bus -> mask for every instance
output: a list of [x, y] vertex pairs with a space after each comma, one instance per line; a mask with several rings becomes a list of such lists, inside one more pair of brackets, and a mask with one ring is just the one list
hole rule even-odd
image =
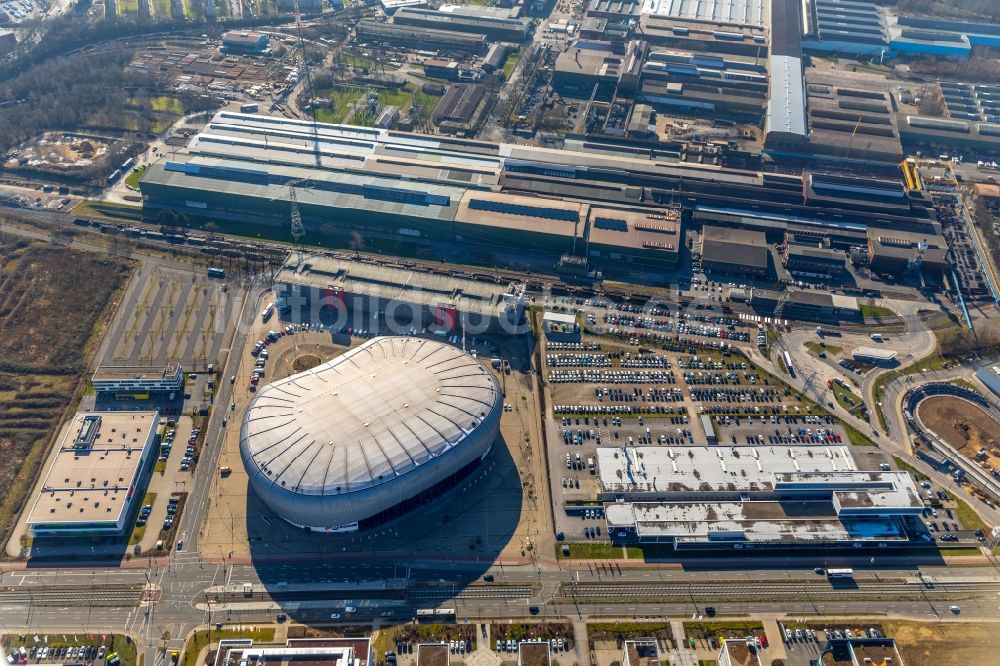
[[264, 309], [261, 314], [262, 321], [267, 322], [273, 314], [274, 310], [274, 302], [270, 302]]
[[209, 267], [207, 270], [208, 277], [213, 278], [225, 278], [225, 273], [224, 269], [220, 268], [213, 267]]
[[826, 573], [828, 579], [851, 579], [854, 575], [853, 569], [848, 568], [840, 569], [831, 569], [827, 568]]
[[782, 351], [783, 359], [785, 363], [787, 370], [790, 376], [795, 376], [794, 370], [792, 362], [790, 355], [788, 351]]

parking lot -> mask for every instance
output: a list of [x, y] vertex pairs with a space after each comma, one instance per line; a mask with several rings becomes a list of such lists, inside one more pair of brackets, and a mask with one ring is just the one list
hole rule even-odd
[[[239, 558], [309, 552], [369, 550], [375, 540], [384, 551], [451, 553], [483, 553], [483, 558], [504, 557], [506, 562], [532, 558], [535, 540], [552, 533], [548, 511], [541, 510], [549, 501], [541, 452], [540, 418], [537, 409], [536, 377], [529, 371], [530, 351], [527, 337], [468, 337], [464, 342], [497, 376], [506, 398], [500, 424], [502, 439], [496, 443], [484, 463], [457, 486], [406, 514], [369, 530], [338, 535], [306, 535], [273, 516], [248, 489], [246, 474], [239, 453], [239, 422], [248, 403], [256, 395], [257, 387], [325, 362], [381, 333], [382, 322], [367, 315], [355, 318], [368, 328], [332, 331], [316, 322], [290, 321], [279, 310], [266, 317], [257, 316], [234, 375], [222, 379], [234, 383], [233, 401], [227, 406], [230, 420], [218, 464], [232, 472], [215, 474], [205, 532], [199, 542], [206, 551]], [[411, 335], [430, 337], [434, 334], [417, 329]], [[460, 335], [446, 340], [461, 347]], [[259, 306], [262, 315], [269, 296]]]
[[[716, 337], [740, 327], [727, 318], [712, 316], [697, 333], [699, 337], [679, 339], [675, 330], [659, 329], [652, 309], [649, 316], [640, 313], [608, 314], [614, 324], [627, 323], [627, 331], [595, 324], [596, 313], [584, 314], [592, 322], [580, 342], [542, 340], [542, 372], [551, 400], [551, 418], [547, 420], [552, 493], [555, 502], [556, 530], [567, 541], [605, 539], [595, 460], [597, 447], [705, 445], [712, 442], [734, 445], [840, 445], [850, 442], [846, 431], [835, 419], [800, 397], [777, 378], [759, 369], [728, 338]], [[864, 468], [877, 469], [884, 460], [859, 459]], [[707, 432], [702, 417], [708, 416], [712, 432]], [[636, 337], [636, 331], [646, 331], [646, 337]], [[739, 345], [754, 344], [749, 337]]]
[[185, 370], [204, 370], [208, 364], [220, 362], [222, 348], [228, 341], [242, 306], [244, 290], [233, 288], [225, 280], [211, 279], [201, 273], [168, 268], [148, 261], [133, 279], [119, 310], [122, 314], [111, 328], [105, 342], [101, 361], [102, 365], [165, 365], [169, 363], [181, 363]]

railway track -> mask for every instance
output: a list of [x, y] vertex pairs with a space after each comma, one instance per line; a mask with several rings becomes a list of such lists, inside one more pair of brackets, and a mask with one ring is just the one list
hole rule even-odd
[[94, 606], [107, 606], [111, 607], [128, 606], [135, 606], [150, 599], [145, 585], [112, 585], [95, 586], [21, 586], [15, 587], [7, 586], [0, 588], [0, 605], [63, 606], [78, 606], [84, 603]]
[[657, 583], [647, 584], [583, 583], [562, 583], [556, 594], [557, 599], [580, 601], [662, 601], [700, 599], [724, 600], [729, 599], [749, 600], [771, 598], [827, 599], [848, 598], [891, 598], [895, 599], [960, 598], [973, 594], [1000, 593], [1000, 582], [965, 582], [922, 584], [899, 579], [858, 583], [850, 586], [844, 585], [833, 586], [825, 582], [786, 582], [748, 583], [732, 582], [681, 584]]
[[479, 585], [467, 587], [458, 591], [454, 592], [447, 588], [420, 587], [409, 590], [407, 596], [408, 600], [459, 599], [518, 599], [529, 598], [536, 595], [537, 591], [534, 585]]

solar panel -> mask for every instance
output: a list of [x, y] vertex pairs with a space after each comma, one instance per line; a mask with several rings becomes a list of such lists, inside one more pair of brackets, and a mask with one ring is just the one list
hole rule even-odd
[[469, 203], [470, 209], [531, 217], [536, 217], [566, 221], [577, 222], [579, 218], [579, 211], [539, 206], [531, 206], [507, 202], [475, 199], [471, 199]]
[[596, 228], [624, 232], [628, 232], [628, 227], [626, 221], [621, 219], [602, 217], [595, 217], [594, 223]]

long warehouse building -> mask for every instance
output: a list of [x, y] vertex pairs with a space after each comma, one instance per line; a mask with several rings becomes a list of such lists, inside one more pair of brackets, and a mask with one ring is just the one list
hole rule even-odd
[[860, 471], [846, 446], [760, 446], [628, 447], [598, 447], [597, 452], [599, 498], [604, 501], [608, 533], [616, 543], [665, 543], [677, 549], [727, 549], [734, 550], [800, 547], [807, 548], [904, 546], [927, 541], [919, 518], [924, 508], [918, 491], [908, 472]]
[[[645, 224], [645, 233], [631, 233], [637, 210], [656, 219], [684, 207], [694, 220], [777, 233], [808, 231], [828, 235], [835, 246], [866, 245], [868, 227], [888, 228], [935, 236], [941, 230], [930, 214], [930, 201], [906, 192], [901, 183], [807, 173], [793, 176], [678, 162], [606, 151], [597, 143], [568, 141], [564, 150], [407, 133], [345, 125], [310, 122], [221, 111], [183, 149], [152, 164], [140, 181], [146, 219], [156, 221], [168, 210], [235, 228], [244, 223], [287, 226], [292, 187], [307, 231], [323, 227], [348, 237], [354, 231], [415, 243], [470, 242], [506, 250], [585, 256], [594, 267], [607, 270], [617, 265], [668, 266], [677, 262], [681, 223]], [[628, 232], [615, 236], [602, 233], [596, 217], [622, 219]], [[616, 216], [599, 211], [618, 210]]]

